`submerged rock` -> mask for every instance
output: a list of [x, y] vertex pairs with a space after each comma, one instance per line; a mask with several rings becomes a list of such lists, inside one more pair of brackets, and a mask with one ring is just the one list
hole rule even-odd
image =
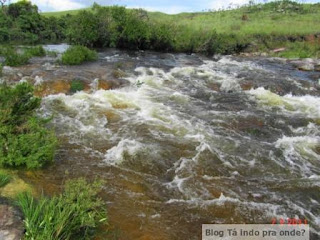
[[24, 233], [23, 218], [22, 214], [17, 208], [10, 205], [4, 198], [0, 198], [0, 239], [3, 240], [18, 240], [22, 239]]

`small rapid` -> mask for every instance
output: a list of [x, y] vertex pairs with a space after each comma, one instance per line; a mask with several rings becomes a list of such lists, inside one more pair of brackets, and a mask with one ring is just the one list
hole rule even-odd
[[320, 95], [318, 83], [294, 71], [287, 64], [270, 59], [247, 59], [227, 56], [209, 59], [201, 56], [178, 54], [160, 54], [148, 52], [132, 53], [117, 51], [100, 53], [99, 67], [107, 71], [111, 65], [120, 62], [129, 62], [124, 79], [129, 83], [119, 88], [107, 90], [93, 88], [89, 91], [83, 91], [72, 94], [54, 94], [44, 97], [40, 114], [53, 119], [50, 125], [56, 132], [61, 142], [56, 159], [57, 164], [42, 172], [47, 183], [60, 185], [66, 177], [86, 176], [93, 179], [97, 177], [106, 181], [102, 196], [108, 205], [110, 221], [120, 232], [120, 239], [199, 239], [202, 223], [271, 223], [272, 219], [289, 218], [308, 219], [315, 239], [320, 235]]

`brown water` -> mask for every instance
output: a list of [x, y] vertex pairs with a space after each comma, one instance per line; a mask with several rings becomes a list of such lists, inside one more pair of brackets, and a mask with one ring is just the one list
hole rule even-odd
[[[318, 81], [312, 81], [317, 73], [305, 73], [294, 70], [292, 66], [277, 59], [222, 57], [210, 59], [195, 55], [173, 54], [163, 54], [148, 52], [129, 52], [110, 50], [101, 54], [97, 63], [72, 68], [58, 67], [47, 71], [39, 85], [44, 85], [55, 77], [64, 76], [66, 82], [75, 76], [82, 77], [88, 87], [86, 92], [68, 93], [69, 89], [60, 94], [45, 92], [40, 115], [55, 117], [49, 127], [54, 128], [60, 141], [55, 165], [39, 172], [27, 174], [23, 177], [48, 193], [58, 192], [65, 179], [75, 177], [100, 178], [107, 180], [101, 196], [107, 203], [111, 227], [119, 231], [118, 239], [201, 239], [201, 223], [271, 223], [272, 218], [296, 218], [307, 219], [311, 225], [314, 239], [318, 239], [320, 230], [320, 95]], [[97, 77], [109, 83], [113, 86], [99, 90]]]

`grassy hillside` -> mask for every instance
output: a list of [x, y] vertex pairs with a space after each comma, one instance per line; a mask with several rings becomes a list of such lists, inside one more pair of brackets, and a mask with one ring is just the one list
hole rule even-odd
[[[242, 51], [268, 51], [275, 48], [285, 47], [287, 51], [277, 54], [278, 56], [289, 57], [320, 57], [320, 3], [316, 4], [303, 4], [287, 0], [283, 0], [261, 4], [246, 6], [236, 9], [212, 12], [183, 13], [172, 15], [159, 12], [144, 12], [143, 17], [144, 20], [155, 26], [166, 26], [169, 32], [173, 32], [174, 38], [170, 40], [174, 51], [214, 53], [230, 53]], [[69, 14], [74, 16], [80, 14], [81, 10], [49, 13], [43, 13], [44, 16], [51, 16], [60, 17]], [[93, 12], [92, 8], [87, 8], [86, 11]], [[159, 35], [164, 35], [160, 31]], [[128, 12], [133, 11], [129, 9]]]
[[45, 12], [40, 14], [46, 17], [60, 17], [70, 14], [70, 15], [74, 15], [78, 13], [80, 12], [78, 11], [89, 10], [90, 12], [91, 8], [82, 8], [84, 9], [74, 10], [63, 11], [57, 12]]
[[[285, 13], [285, 9], [277, 8], [271, 3], [263, 5], [258, 5], [250, 7], [243, 7], [238, 9], [222, 11], [212, 12], [184, 13], [172, 15], [159, 12], [148, 12], [149, 20], [160, 23], [182, 26], [192, 32], [197, 31], [212, 31], [213, 28], [219, 33], [231, 33], [244, 35], [265, 34], [279, 34], [302, 35], [320, 33], [320, 4], [299, 4], [299, 9], [289, 8]], [[76, 15], [80, 10], [70, 10], [72, 11], [54, 12], [43, 13], [44, 16], [52, 16], [59, 17], [67, 14]], [[86, 8], [85, 10], [90, 10], [90, 8]]]

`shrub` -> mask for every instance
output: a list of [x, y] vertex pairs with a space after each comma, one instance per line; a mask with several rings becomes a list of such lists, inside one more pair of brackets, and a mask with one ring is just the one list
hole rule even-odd
[[29, 56], [33, 56], [42, 57], [46, 55], [46, 52], [42, 46], [39, 46], [35, 47], [27, 48], [25, 51], [25, 53], [29, 55]]
[[62, 63], [66, 65], [78, 65], [86, 61], [92, 61], [97, 59], [97, 54], [95, 51], [91, 50], [86, 47], [82, 46], [71, 46], [62, 56]]
[[87, 11], [81, 11], [76, 15], [71, 17], [69, 21], [68, 27], [66, 32], [70, 43], [83, 45], [93, 47], [98, 40], [99, 36], [99, 22], [96, 15], [91, 12]]
[[38, 239], [55, 240], [59, 239], [63, 240], [76, 239], [93, 239], [94, 231], [99, 225], [107, 220], [107, 216], [103, 201], [99, 198], [97, 196], [101, 189], [101, 182], [95, 182], [92, 184], [87, 183], [86, 179], [79, 178], [81, 179], [68, 181], [66, 184], [64, 192], [58, 196], [50, 198], [43, 196], [37, 201], [28, 193], [21, 194], [18, 198], [17, 203], [21, 208], [25, 218], [24, 222], [26, 231], [25, 235], [25, 239]]
[[4, 167], [18, 167], [39, 168], [53, 161], [56, 139], [53, 132], [46, 129], [44, 125], [47, 120], [41, 119], [36, 116], [36, 111], [40, 105], [40, 99], [33, 96], [33, 88], [27, 83], [21, 83], [13, 87], [9, 87], [6, 85], [0, 85], [0, 165]]
[[27, 64], [31, 56], [27, 53], [22, 53], [24, 54], [17, 53], [17, 52], [14, 48], [10, 47], [9, 47], [2, 49], [2, 54], [5, 58], [5, 60], [4, 64], [8, 66], [18, 66], [22, 65]]
[[70, 91], [73, 93], [84, 90], [84, 83], [80, 80], [75, 79], [73, 80], [72, 80], [70, 88]]

